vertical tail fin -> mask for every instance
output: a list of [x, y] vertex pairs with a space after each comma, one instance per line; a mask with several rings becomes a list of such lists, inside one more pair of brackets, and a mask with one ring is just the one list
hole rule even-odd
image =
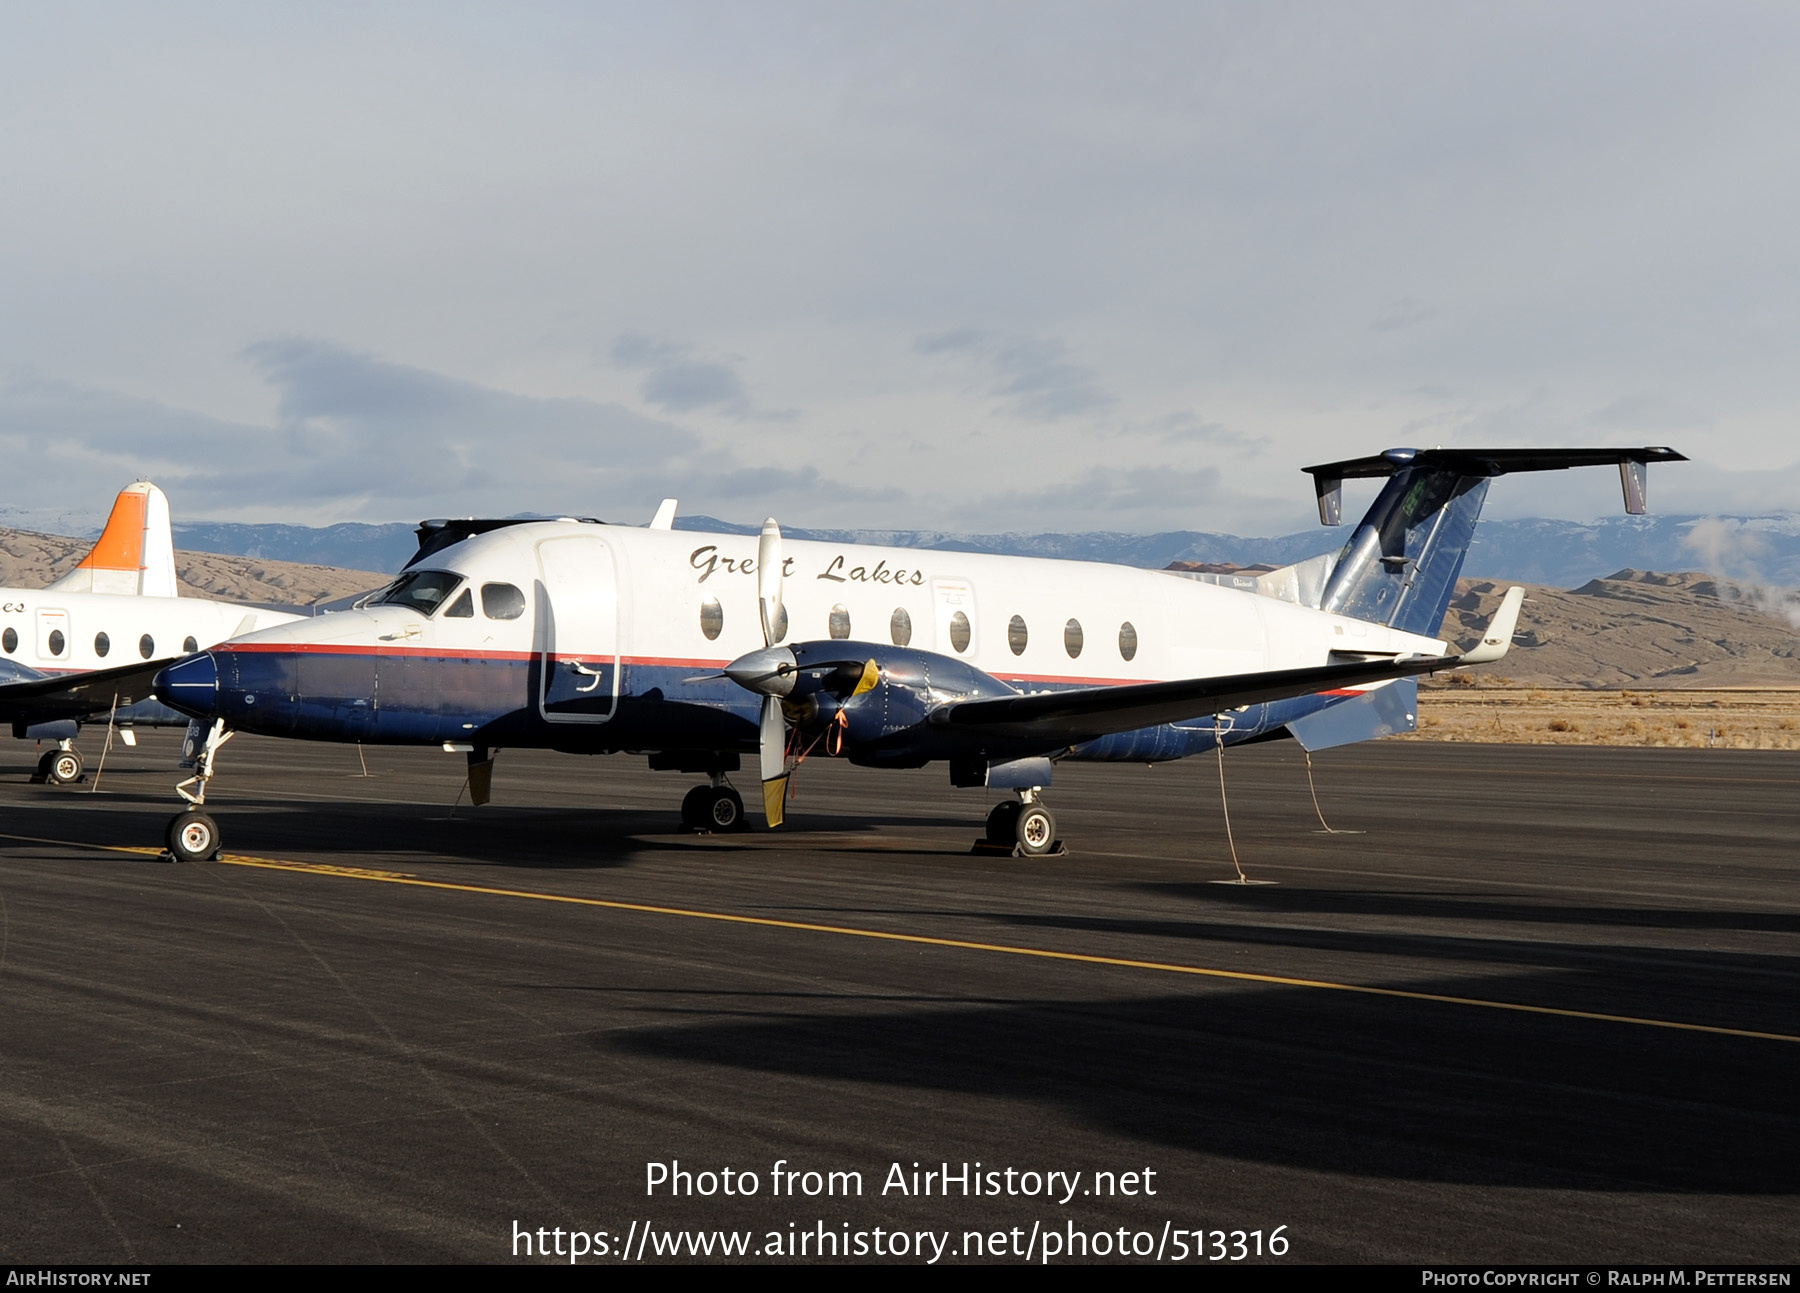
[[1490, 480], [1510, 472], [1556, 470], [1582, 466], [1619, 465], [1627, 510], [1635, 514], [1645, 511], [1647, 463], [1687, 460], [1668, 448], [1609, 449], [1393, 449], [1376, 456], [1305, 468], [1314, 477], [1322, 524], [1338, 525], [1341, 513], [1341, 482], [1347, 478], [1388, 477], [1387, 483], [1342, 550], [1323, 595], [1322, 609], [1427, 636], [1436, 635], [1470, 544]]
[[169, 505], [161, 489], [146, 481], [125, 487], [118, 495], [101, 536], [74, 570], [46, 586], [50, 589], [76, 592], [173, 597], [177, 592]]

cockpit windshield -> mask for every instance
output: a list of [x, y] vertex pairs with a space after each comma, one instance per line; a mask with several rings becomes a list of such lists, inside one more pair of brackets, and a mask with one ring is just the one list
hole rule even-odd
[[408, 607], [429, 617], [463, 581], [463, 577], [453, 572], [428, 570], [408, 573], [402, 576], [372, 603], [376, 605], [399, 605]]

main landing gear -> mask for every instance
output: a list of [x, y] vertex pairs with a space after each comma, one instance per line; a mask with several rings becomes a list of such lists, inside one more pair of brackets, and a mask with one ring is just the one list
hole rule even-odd
[[985, 836], [974, 848], [977, 853], [1032, 857], [1061, 855], [1066, 852], [1057, 836], [1054, 816], [1037, 798], [1037, 789], [1021, 790], [1019, 799], [998, 804], [988, 814]]
[[55, 749], [47, 751], [40, 757], [32, 779], [37, 782], [58, 785], [74, 784], [82, 779], [85, 765], [82, 755], [69, 740], [61, 740]]
[[723, 774], [716, 774], [709, 785], [693, 787], [685, 796], [682, 805], [682, 821], [684, 828], [700, 832], [729, 833], [747, 829], [744, 804], [739, 793], [725, 781]]
[[222, 836], [217, 824], [204, 810], [206, 788], [214, 773], [214, 762], [219, 749], [234, 735], [220, 718], [209, 728], [202, 728], [198, 722], [190, 723], [185, 744], [183, 766], [193, 766], [196, 774], [176, 785], [176, 792], [190, 806], [170, 821], [165, 834], [166, 856], [174, 862], [215, 860], [222, 852]]

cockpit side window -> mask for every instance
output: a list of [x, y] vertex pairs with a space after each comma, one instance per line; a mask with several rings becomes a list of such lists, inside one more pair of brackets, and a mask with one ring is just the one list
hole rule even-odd
[[526, 605], [524, 594], [516, 586], [505, 583], [487, 583], [482, 585], [481, 596], [483, 613], [490, 619], [511, 620], [519, 618], [524, 612]]
[[405, 606], [427, 616], [435, 612], [444, 600], [462, 581], [462, 575], [446, 571], [420, 571], [404, 575], [379, 597], [374, 604]]
[[474, 613], [472, 591], [465, 588], [444, 613], [444, 618], [473, 618]]

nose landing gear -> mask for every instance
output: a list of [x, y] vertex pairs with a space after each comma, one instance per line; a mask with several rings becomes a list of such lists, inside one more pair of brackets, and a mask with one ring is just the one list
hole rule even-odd
[[190, 723], [184, 747], [184, 765], [195, 768], [195, 775], [179, 783], [175, 791], [190, 807], [170, 820], [165, 834], [166, 856], [173, 862], [215, 860], [222, 851], [222, 835], [216, 822], [203, 811], [207, 786], [214, 774], [214, 764], [218, 751], [235, 733], [227, 729], [224, 719], [219, 719], [209, 728], [202, 728], [198, 722]]

